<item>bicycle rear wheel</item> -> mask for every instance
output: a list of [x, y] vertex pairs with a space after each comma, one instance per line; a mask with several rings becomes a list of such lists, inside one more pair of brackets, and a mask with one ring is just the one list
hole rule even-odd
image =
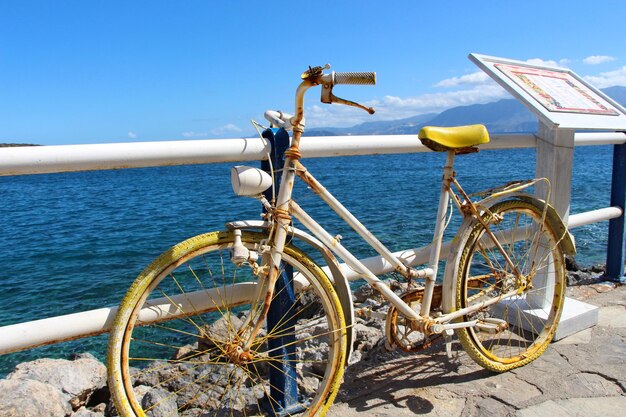
[[565, 280], [563, 253], [559, 243], [560, 239], [546, 221], [542, 211], [535, 205], [519, 200], [507, 200], [493, 206], [487, 220], [489, 228], [521, 275], [519, 279], [500, 251], [494, 246], [483, 225], [477, 222], [464, 237], [458, 270], [456, 289], [456, 306], [457, 310], [484, 302], [489, 302], [506, 294], [514, 294], [464, 317], [463, 321], [478, 320], [479, 326], [457, 330], [457, 334], [465, 350], [478, 364], [492, 371], [501, 372], [525, 365], [540, 356], [545, 350], [554, 336], [563, 307]]
[[[249, 350], [242, 350], [243, 336], [251, 326], [247, 320], [257, 304], [258, 278], [249, 264], [238, 266], [230, 261], [230, 250], [233, 245], [233, 232], [215, 232], [194, 237], [175, 246], [163, 254], [142, 272], [124, 297], [110, 335], [108, 359], [109, 386], [118, 411], [122, 416], [183, 415], [239, 416], [288, 414], [323, 415], [334, 399], [343, 375], [346, 347], [345, 323], [340, 303], [327, 276], [308, 256], [293, 246], [286, 245], [283, 259], [285, 269], [294, 268], [294, 286], [275, 291], [275, 298], [291, 292], [290, 304], [273, 320], [267, 319]], [[252, 251], [256, 251], [265, 235], [243, 232], [242, 243]]]

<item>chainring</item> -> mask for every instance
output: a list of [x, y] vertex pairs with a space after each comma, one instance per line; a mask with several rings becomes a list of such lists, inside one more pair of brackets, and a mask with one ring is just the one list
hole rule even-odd
[[[386, 330], [387, 344], [389, 348], [397, 347], [406, 352], [415, 352], [429, 347], [436, 341], [441, 338], [441, 334], [436, 334], [426, 335], [418, 330], [413, 329], [409, 321], [395, 306], [391, 306], [388, 311], [386, 321]], [[415, 311], [419, 312], [421, 307], [421, 303], [424, 293], [424, 288], [419, 288], [404, 293], [399, 297]], [[431, 310], [437, 311], [440, 307], [442, 296], [442, 289], [441, 285], [437, 285], [434, 290]]]

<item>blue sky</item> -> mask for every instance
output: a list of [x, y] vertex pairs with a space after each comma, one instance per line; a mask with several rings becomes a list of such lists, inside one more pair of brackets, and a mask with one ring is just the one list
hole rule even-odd
[[335, 71], [377, 71], [378, 83], [375, 87], [338, 86], [336, 95], [376, 106], [376, 116], [341, 106], [320, 104], [318, 90], [307, 94], [307, 127], [347, 126], [366, 121], [401, 118], [460, 105], [494, 101], [509, 95], [482, 75], [467, 58], [468, 52], [562, 65], [591, 80], [598, 87], [626, 84], [626, 55], [624, 27], [626, 4], [623, 0], [589, 2], [575, 0], [559, 1], [366, 1], [300, 2], [294, 1], [18, 1], [0, 0], [0, 142], [22, 142], [44, 144], [94, 143], [239, 137], [253, 132], [249, 119], [261, 120], [265, 109], [293, 110], [293, 95], [301, 72], [309, 65], [331, 64]]

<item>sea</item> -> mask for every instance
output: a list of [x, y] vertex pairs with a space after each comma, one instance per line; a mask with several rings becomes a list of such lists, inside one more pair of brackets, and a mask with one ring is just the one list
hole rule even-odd
[[[0, 291], [3, 302], [0, 314], [0, 326], [117, 305], [136, 276], [158, 255], [180, 241], [201, 233], [223, 229], [225, 222], [244, 219], [260, 219], [260, 204], [254, 199], [234, 196], [230, 186], [230, 164], [200, 165], [0, 177]], [[376, 155], [312, 159], [303, 161], [312, 173], [385, 244], [393, 250], [425, 246], [431, 239], [440, 186], [441, 170], [446, 158], [440, 152], [396, 155]], [[455, 166], [459, 181], [469, 193], [497, 186], [512, 180], [533, 178], [535, 168], [535, 149], [513, 149], [458, 156]], [[609, 206], [613, 146], [594, 146], [575, 148], [570, 214]], [[8, 374], [17, 363], [43, 357], [67, 358], [77, 353], [90, 352], [105, 361], [107, 336], [101, 335], [0, 356], [0, 376]], [[343, 244], [359, 257], [373, 256], [373, 252], [352, 232], [307, 188], [298, 184], [294, 199], [333, 235], [342, 234]], [[578, 251], [577, 262], [582, 265], [605, 263], [608, 221], [573, 229]], [[447, 235], [452, 237], [459, 223], [457, 214], [448, 226]]]

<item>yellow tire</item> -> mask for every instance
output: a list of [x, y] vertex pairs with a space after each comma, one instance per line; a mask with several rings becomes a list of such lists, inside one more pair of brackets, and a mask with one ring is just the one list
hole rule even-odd
[[[309, 416], [323, 416], [334, 400], [343, 375], [346, 347], [345, 321], [339, 300], [329, 279], [314, 261], [294, 246], [286, 245], [283, 259], [284, 269], [293, 268], [294, 276], [293, 290], [289, 285], [275, 293], [291, 294], [290, 303], [270, 325], [268, 319], [247, 349], [243, 340], [252, 327], [247, 319], [259, 308], [260, 280], [248, 263], [238, 266], [231, 262], [230, 250], [234, 242], [233, 232], [213, 232], [191, 238], [167, 250], [143, 271], [129, 289], [120, 306], [109, 339], [108, 364], [109, 387], [120, 416], [138, 416], [187, 411], [189, 415], [271, 415], [282, 411]], [[253, 253], [259, 251], [261, 241], [268, 237], [264, 234], [243, 232], [242, 242]], [[284, 386], [277, 386], [277, 378], [283, 380]]]
[[507, 200], [490, 207], [491, 214], [484, 217], [512, 263], [521, 274], [520, 280], [501, 252], [495, 248], [484, 227], [477, 221], [461, 235], [460, 256], [456, 280], [456, 310], [488, 301], [514, 291], [515, 295], [502, 300], [463, 317], [463, 321], [478, 320], [479, 326], [457, 330], [458, 337], [465, 350], [478, 364], [491, 371], [502, 372], [525, 365], [540, 356], [548, 346], [556, 331], [562, 310], [566, 285], [563, 255], [559, 237], [546, 221], [542, 211], [535, 205], [519, 200]]

